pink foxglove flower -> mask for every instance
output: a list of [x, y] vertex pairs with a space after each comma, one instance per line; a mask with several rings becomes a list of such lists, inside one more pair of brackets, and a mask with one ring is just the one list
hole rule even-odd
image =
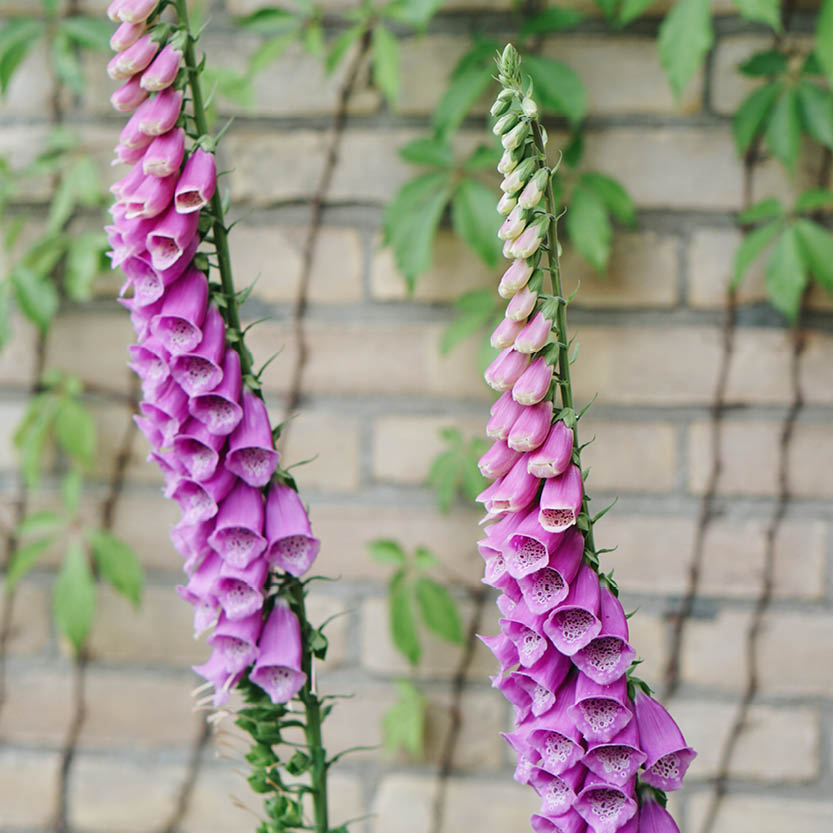
[[265, 531], [269, 544], [269, 548], [266, 556], [269, 561], [292, 575], [299, 576], [307, 572], [320, 550], [320, 541], [312, 535], [309, 518], [297, 492], [287, 486], [275, 482], [271, 488], [267, 497]]
[[216, 187], [216, 172], [213, 154], [197, 148], [190, 156], [176, 186], [175, 193], [175, 209], [181, 214], [187, 214], [200, 211], [213, 197]]
[[527, 285], [533, 272], [532, 264], [528, 261], [523, 259], [516, 259], [507, 269], [500, 281], [498, 289], [499, 295], [503, 298], [510, 299]]
[[552, 426], [544, 443], [532, 454], [528, 458], [528, 469], [530, 473], [542, 478], [556, 477], [566, 471], [572, 458], [573, 444], [573, 433], [562, 421], [558, 421]]
[[265, 405], [261, 399], [246, 390], [242, 396], [243, 418], [229, 438], [229, 446], [225, 464], [227, 468], [252, 487], [261, 487], [268, 484], [279, 462], [279, 454], [274, 450], [271, 427]]
[[289, 701], [300, 689], [306, 680], [306, 676], [301, 667], [301, 657], [302, 653], [300, 627], [297, 617], [284, 603], [278, 601], [264, 626], [259, 645], [260, 655], [249, 678], [268, 693], [273, 703], [283, 703]]
[[[169, 88], [157, 94], [143, 103], [136, 113], [139, 130], [149, 136], [160, 136], [173, 129], [180, 115], [183, 97], [181, 92]], [[137, 84], [147, 97], [147, 92], [137, 79]]]
[[646, 795], [642, 800], [638, 818], [638, 830], [642, 833], [679, 833], [679, 829], [669, 812], [654, 800], [653, 796]]
[[176, 128], [155, 138], [148, 136], [149, 144], [142, 158], [142, 169], [145, 174], [160, 177], [167, 177], [179, 172], [185, 153], [185, 132], [180, 128]]
[[144, 34], [146, 30], [146, 26], [144, 22], [134, 23], [123, 22], [117, 29], [111, 37], [110, 42], [110, 46], [113, 51], [120, 52], [125, 50], [141, 38]]
[[122, 0], [117, 6], [118, 19], [131, 23], [139, 23], [148, 19], [158, 4], [158, 0]]
[[571, 465], [563, 474], [546, 479], [540, 502], [539, 520], [544, 528], [554, 532], [564, 531], [576, 522], [583, 501], [583, 482], [580, 470], [577, 466]]
[[179, 70], [182, 58], [181, 52], [168, 43], [156, 56], [151, 64], [142, 75], [140, 83], [143, 88], [151, 92], [158, 92], [171, 86], [176, 78]]
[[147, 99], [148, 92], [142, 88], [140, 84], [140, 78], [138, 75], [132, 77], [121, 86], [111, 95], [110, 100], [113, 108], [119, 112], [129, 112], [135, 109]]

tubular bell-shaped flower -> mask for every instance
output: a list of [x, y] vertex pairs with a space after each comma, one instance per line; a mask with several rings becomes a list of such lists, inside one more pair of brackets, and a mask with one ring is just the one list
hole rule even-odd
[[298, 619], [285, 603], [278, 601], [263, 628], [259, 644], [259, 656], [249, 678], [268, 693], [273, 703], [283, 703], [292, 699], [307, 679], [301, 667], [302, 650], [300, 628]]

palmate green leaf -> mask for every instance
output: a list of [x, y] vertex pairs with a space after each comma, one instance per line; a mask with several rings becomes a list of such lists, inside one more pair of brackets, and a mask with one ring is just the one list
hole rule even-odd
[[92, 465], [94, 459], [96, 444], [96, 426], [92, 416], [87, 408], [74, 398], [64, 397], [61, 402], [57, 414], [55, 426], [57, 438], [63, 450], [84, 467], [89, 469]]
[[494, 169], [498, 164], [501, 154], [496, 146], [480, 145], [464, 160], [463, 167], [463, 171], [470, 172], [482, 171], [488, 169]]
[[486, 482], [478, 470], [477, 462], [486, 449], [486, 444], [479, 438], [473, 438], [467, 444], [458, 428], [445, 428], [440, 433], [449, 449], [436, 456], [429, 470], [428, 483], [434, 492], [438, 508], [445, 513], [449, 510], [458, 493], [462, 491], [469, 499], [473, 499], [485, 488]]
[[749, 20], [766, 24], [773, 28], [776, 31], [781, 31], [782, 27], [780, 18], [781, 4], [780, 0], [734, 0], [736, 6], [741, 16]]
[[463, 341], [481, 330], [494, 318], [497, 308], [497, 301], [493, 291], [485, 289], [467, 291], [455, 301], [455, 318], [443, 332], [440, 342], [441, 353], [446, 354]]
[[415, 582], [415, 594], [422, 618], [428, 628], [443, 639], [454, 644], [463, 644], [463, 634], [461, 620], [456, 601], [446, 587], [426, 576], [418, 576]]
[[348, 51], [357, 41], [362, 35], [365, 29], [364, 25], [357, 25], [349, 28], [340, 33], [333, 41], [327, 54], [325, 65], [327, 74], [331, 74], [341, 61]]
[[812, 212], [828, 208], [833, 205], [833, 191], [818, 188], [814, 188], [804, 192], [797, 198], [793, 208], [794, 213]]
[[784, 209], [779, 199], [772, 197], [760, 201], [739, 214], [738, 221], [743, 224], [752, 224], [782, 216], [784, 213]]
[[383, 24], [378, 24], [373, 28], [372, 43], [372, 64], [374, 85], [382, 92], [391, 108], [395, 107], [398, 96], [400, 83], [399, 52], [398, 40]]
[[71, 236], [64, 269], [64, 288], [68, 297], [76, 301], [85, 301], [90, 299], [95, 279], [101, 272], [102, 253], [108, 248], [106, 236], [101, 232], [91, 231]]
[[612, 240], [612, 229], [606, 206], [594, 192], [581, 185], [574, 189], [570, 197], [566, 218], [566, 229], [572, 243], [591, 265], [599, 271], [603, 271], [609, 259]]
[[492, 57], [494, 53], [493, 44], [478, 43], [459, 61], [452, 74], [449, 84], [434, 111], [432, 119], [433, 126], [438, 133], [446, 137], [457, 129], [476, 103], [490, 86], [494, 68]]
[[54, 67], [61, 82], [79, 96], [85, 92], [86, 80], [77, 53], [77, 49], [72, 40], [60, 31], [52, 42], [52, 55]]
[[798, 98], [795, 90], [787, 88], [775, 103], [765, 131], [766, 142], [772, 154], [790, 170], [794, 170], [800, 148], [801, 126], [798, 105]]
[[414, 564], [420, 569], [424, 570], [431, 569], [438, 566], [440, 562], [439, 558], [430, 550], [422, 546], [416, 548], [414, 555]]
[[367, 544], [371, 557], [380, 564], [390, 564], [401, 566], [405, 564], [406, 560], [406, 554], [399, 542], [391, 539], [376, 539]]
[[387, 206], [383, 220], [384, 242], [392, 247], [397, 267], [404, 277], [410, 290], [414, 289], [418, 277], [430, 268], [433, 256], [433, 246], [438, 226], [452, 193], [448, 172], [425, 174], [406, 183]]
[[688, 83], [701, 65], [714, 42], [714, 33], [711, 17], [710, 0], [678, 0], [661, 24], [659, 31], [659, 49], [660, 59], [675, 95], [680, 96]]
[[396, 685], [399, 695], [398, 701], [384, 714], [383, 721], [384, 746], [387, 754], [393, 755], [401, 748], [405, 749], [415, 758], [420, 759], [423, 755], [424, 748], [426, 701], [421, 691], [411, 681], [397, 680]]
[[382, 15], [396, 21], [422, 30], [443, 4], [443, 0], [395, 0], [381, 9]]
[[808, 80], [801, 80], [796, 87], [796, 92], [802, 125], [808, 134], [817, 141], [829, 148], [833, 148], [833, 97], [830, 90], [825, 89]]
[[72, 537], [68, 542], [65, 556], [53, 589], [53, 614], [58, 630], [68, 639], [76, 654], [81, 653], [95, 615], [95, 583], [85, 551], [80, 541]]
[[20, 264], [13, 269], [11, 276], [11, 281], [14, 288], [17, 305], [27, 318], [43, 332], [47, 330], [59, 306], [59, 296], [54, 284], [50, 277], [39, 274], [25, 265]]
[[833, 0], [823, 0], [816, 24], [816, 47], [815, 54], [830, 83], [833, 84]]
[[780, 50], [773, 49], [758, 52], [739, 65], [739, 71], [743, 74], [752, 77], [767, 77], [780, 75], [786, 72], [788, 68], [788, 56]]
[[495, 202], [493, 190], [477, 180], [468, 178], [461, 181], [452, 199], [451, 208], [452, 223], [456, 232], [483, 260], [489, 267], [495, 267], [501, 258], [502, 244], [497, 235], [502, 220], [495, 210]]
[[297, 31], [290, 31], [265, 40], [254, 50], [249, 58], [248, 71], [245, 77], [250, 80], [276, 61], [296, 39]]
[[774, 82], [760, 87], [748, 96], [739, 107], [733, 119], [733, 132], [738, 149], [741, 154], [745, 152], [755, 138], [764, 128], [782, 88], [780, 82]]
[[265, 34], [274, 34], [297, 25], [298, 16], [296, 12], [278, 7], [262, 8], [247, 16], [236, 19], [235, 23], [242, 28]]
[[5, 95], [13, 75], [37, 40], [41, 37], [44, 31], [44, 26], [42, 22], [25, 18], [8, 21], [0, 31], [0, 94]]
[[786, 228], [776, 244], [765, 271], [766, 288], [771, 302], [789, 321], [794, 322], [797, 318], [802, 296], [808, 280], [808, 275], [799, 245], [799, 241], [794, 225]]
[[546, 58], [529, 55], [524, 58], [523, 67], [532, 79], [538, 99], [543, 107], [564, 115], [573, 126], [582, 120], [587, 110], [587, 94], [582, 80], [572, 69], [561, 62]]
[[566, 7], [553, 6], [525, 20], [520, 30], [521, 37], [525, 38], [531, 35], [549, 32], [562, 31], [578, 24], [584, 19], [583, 13], [577, 10]]
[[19, 537], [26, 537], [32, 535], [46, 534], [55, 531], [66, 523], [63, 516], [56, 512], [48, 510], [37, 511], [26, 516], [17, 527], [16, 534]]
[[110, 49], [109, 43], [113, 32], [112, 24], [105, 19], [82, 16], [73, 16], [62, 19], [59, 28], [68, 38], [80, 47], [105, 51]]
[[580, 178], [580, 183], [594, 193], [606, 206], [609, 211], [617, 220], [631, 226], [636, 223], [636, 212], [634, 204], [629, 195], [622, 185], [613, 178], [597, 172], [584, 172]]
[[412, 589], [409, 585], [405, 571], [401, 569], [394, 574], [389, 586], [389, 619], [391, 636], [396, 648], [408, 661], [413, 666], [417, 666], [421, 655], [421, 646], [413, 609]]
[[794, 230], [801, 258], [806, 268], [827, 292], [833, 293], [833, 237], [829, 230], [810, 220], [800, 217], [794, 224]]
[[774, 240], [782, 226], [779, 221], [773, 221], [752, 231], [746, 235], [735, 254], [733, 273], [731, 284], [732, 289], [737, 289], [743, 281], [750, 266], [763, 252], [770, 243]]
[[39, 482], [46, 442], [52, 430], [58, 407], [57, 397], [48, 393], [43, 393], [31, 398], [23, 418], [14, 435], [14, 443], [21, 455], [20, 470], [27, 487], [31, 489], [35, 488]]
[[642, 15], [654, 2], [654, 0], [623, 0], [618, 15], [618, 23], [623, 26], [632, 22]]
[[453, 162], [453, 151], [448, 141], [440, 136], [417, 138], [399, 149], [399, 156], [410, 164], [441, 168], [450, 168]]
[[140, 604], [144, 578], [142, 566], [135, 552], [121, 539], [106, 530], [91, 530], [87, 534], [97, 569], [102, 578], [137, 608]]
[[12, 592], [19, 582], [35, 565], [38, 561], [58, 539], [54, 535], [33, 541], [17, 548], [12, 555], [10, 564], [5, 577], [5, 586], [6, 592]]

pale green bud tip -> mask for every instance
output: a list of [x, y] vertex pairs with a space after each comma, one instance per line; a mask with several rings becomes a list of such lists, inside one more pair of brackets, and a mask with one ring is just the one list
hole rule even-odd
[[514, 46], [511, 43], [506, 45], [500, 57], [498, 64], [499, 72], [503, 79], [510, 81], [514, 80], [518, 74], [520, 63], [520, 57]]
[[521, 105], [523, 112], [529, 119], [537, 119], [539, 114], [538, 106], [534, 99], [529, 97], [525, 97], [522, 102]]

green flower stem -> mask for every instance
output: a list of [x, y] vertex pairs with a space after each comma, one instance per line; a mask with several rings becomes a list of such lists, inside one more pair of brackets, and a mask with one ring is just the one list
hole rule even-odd
[[[307, 619], [305, 603], [305, 585], [297, 578], [288, 575], [282, 582], [287, 591], [291, 608], [301, 623], [303, 638], [302, 670], [308, 678], [298, 695], [304, 707], [306, 719], [304, 728], [308, 754], [311, 760], [310, 773], [310, 787], [313, 805], [315, 833], [329, 833], [327, 780], [328, 768], [321, 730], [322, 716], [321, 702], [314, 689], [313, 678], [313, 657], [310, 648], [310, 627]], [[212, 234], [225, 304], [222, 311], [229, 330], [235, 334], [231, 344], [240, 356], [243, 379], [252, 377], [252, 357], [243, 340], [238, 303], [233, 280], [224, 211], [219, 188], [211, 200]], [[198, 133], [202, 136], [208, 136], [208, 125], [194, 46], [195, 38], [190, 30], [186, 0], [176, 0], [175, 5], [179, 21], [187, 36], [183, 56], [193, 103], [193, 117]], [[261, 396], [259, 385], [254, 392]]]

